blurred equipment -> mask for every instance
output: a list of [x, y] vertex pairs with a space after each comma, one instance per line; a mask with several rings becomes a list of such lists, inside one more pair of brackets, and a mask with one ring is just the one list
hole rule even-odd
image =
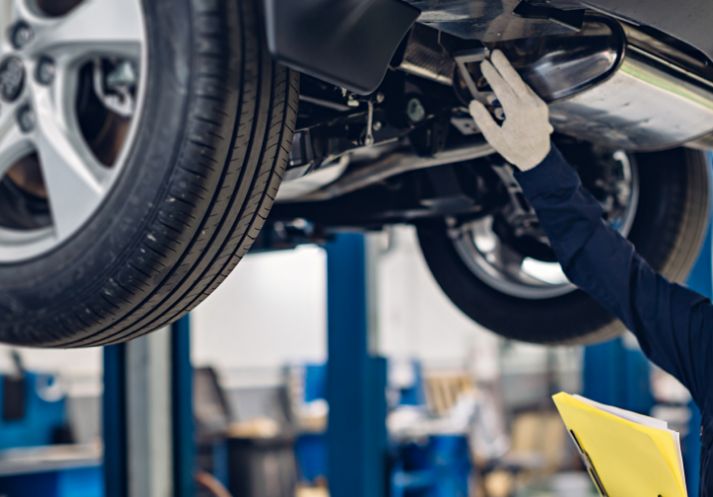
[[102, 497], [101, 448], [97, 445], [75, 445], [68, 413], [66, 393], [59, 376], [26, 371], [18, 352], [14, 350], [11, 354], [14, 371], [0, 375], [0, 495], [7, 497], [23, 497], [29, 495], [47, 497]]
[[252, 430], [245, 430], [229, 436], [228, 443], [229, 479], [229, 488], [232, 494], [238, 496], [283, 497], [294, 497], [297, 487], [297, 475], [295, 459], [293, 448], [293, 439], [290, 435], [276, 433], [276, 427], [255, 425]]
[[220, 385], [218, 374], [213, 368], [205, 367], [196, 369], [193, 374], [194, 396], [194, 412], [196, 423], [196, 431], [199, 442], [211, 440], [216, 437], [224, 437], [228, 430], [231, 422], [231, 416], [229, 404]]
[[209, 485], [201, 484], [199, 496], [216, 494], [216, 483], [226, 488], [219, 491], [235, 496], [294, 497], [297, 486], [297, 473], [294, 448], [294, 436], [274, 420], [262, 417], [236, 422], [217, 373], [213, 368], [205, 367], [194, 370], [194, 406], [197, 446], [199, 457], [200, 479], [204, 481], [215, 480]]
[[199, 471], [196, 477], [196, 481], [199, 491], [204, 490], [209, 493], [213, 497], [233, 497], [220, 481], [212, 475], [203, 471]]

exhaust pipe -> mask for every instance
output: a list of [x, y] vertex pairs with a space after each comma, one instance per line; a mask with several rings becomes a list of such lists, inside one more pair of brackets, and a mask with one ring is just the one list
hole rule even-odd
[[595, 143], [633, 151], [654, 151], [676, 147], [713, 132], [713, 83], [703, 76], [704, 64], [681, 52], [633, 28], [625, 27], [613, 20], [598, 17], [589, 19], [577, 34], [505, 43], [500, 47], [520, 70], [525, 80], [550, 103], [551, 120], [556, 131]]

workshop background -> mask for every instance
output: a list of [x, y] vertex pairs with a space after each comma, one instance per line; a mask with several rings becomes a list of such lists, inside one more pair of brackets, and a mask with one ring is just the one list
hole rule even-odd
[[[682, 435], [688, 475], [697, 475], [697, 417], [686, 391], [673, 378], [649, 366], [631, 335], [594, 347], [542, 347], [502, 340], [465, 317], [445, 298], [425, 267], [412, 229], [398, 228], [378, 235], [343, 234], [326, 246], [251, 255], [197, 311], [169, 330], [114, 348], [57, 351], [1, 349], [0, 496], [109, 497], [113, 495], [187, 495], [224, 497], [401, 496], [463, 497], [586, 496], [597, 495], [549, 397], [564, 390], [668, 420]], [[710, 240], [689, 284], [710, 293]]]

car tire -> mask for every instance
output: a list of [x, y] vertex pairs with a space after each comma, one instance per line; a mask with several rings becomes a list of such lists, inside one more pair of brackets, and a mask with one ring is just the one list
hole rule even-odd
[[[452, 302], [472, 320], [506, 338], [541, 344], [586, 344], [598, 342], [615, 337], [624, 331], [624, 325], [616, 319], [580, 290], [573, 290], [565, 295], [539, 300], [513, 297], [495, 289], [476, 276], [467, 266], [455, 248], [444, 222], [419, 225], [418, 236], [424, 257], [435, 279]], [[629, 237], [638, 251], [652, 266], [672, 281], [683, 282], [697, 259], [707, 230], [709, 211], [709, 166], [704, 153], [685, 149], [677, 149], [658, 153], [637, 154], [636, 159], [640, 173], [640, 196], [636, 213]]]
[[266, 49], [258, 0], [142, 0], [149, 59], [145, 104], [137, 134], [121, 174], [103, 204], [72, 238], [48, 253], [29, 260], [0, 265], [0, 341], [16, 345], [54, 347], [97, 346], [127, 341], [168, 325], [189, 312], [216, 289], [247, 252], [259, 232], [275, 198], [289, 154], [296, 118], [298, 99], [298, 75], [275, 63]]

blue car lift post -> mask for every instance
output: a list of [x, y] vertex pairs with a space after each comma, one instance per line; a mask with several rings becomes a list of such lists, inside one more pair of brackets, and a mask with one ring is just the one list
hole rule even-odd
[[[190, 327], [188, 317], [172, 326], [171, 332], [161, 331], [127, 344], [106, 348], [104, 356], [104, 388], [103, 411], [105, 455], [105, 497], [192, 497], [195, 493], [193, 481], [194, 469], [192, 394], [192, 371], [190, 361]], [[370, 277], [368, 239], [361, 234], [343, 234], [327, 245], [328, 374], [327, 397], [330, 408], [327, 446], [330, 493], [331, 497], [385, 497], [387, 485], [386, 360], [375, 355], [374, 294]], [[154, 457], [157, 450], [166, 457]], [[169, 462], [161, 466], [161, 459]]]
[[329, 409], [327, 440], [327, 462], [330, 497], [385, 497], [387, 485], [387, 466], [388, 444], [386, 424], [387, 407], [386, 400], [387, 373], [385, 359], [377, 355], [376, 298], [372, 253], [374, 245], [368, 237], [360, 234], [345, 233], [339, 235], [326, 246], [327, 260], [327, 303], [328, 325], [327, 398]]
[[190, 497], [194, 495], [195, 454], [193, 430], [193, 382], [190, 358], [190, 317], [185, 317], [170, 327], [124, 345], [106, 347], [104, 354], [104, 378], [103, 413], [105, 497]]
[[[609, 342], [585, 348], [583, 374], [583, 394], [595, 400], [647, 414], [655, 402], [650, 387], [650, 364], [638, 347], [628, 342], [627, 338], [619, 338]], [[700, 481], [700, 454], [701, 448], [700, 435], [701, 415], [696, 405], [691, 401], [689, 407], [691, 415], [688, 425], [688, 435], [682, 440], [683, 456], [689, 496], [698, 495]], [[713, 247], [712, 243], [713, 205], [711, 211], [711, 220], [703, 247], [687, 281], [687, 286], [701, 294], [713, 299]], [[709, 155], [710, 163], [713, 155]]]

